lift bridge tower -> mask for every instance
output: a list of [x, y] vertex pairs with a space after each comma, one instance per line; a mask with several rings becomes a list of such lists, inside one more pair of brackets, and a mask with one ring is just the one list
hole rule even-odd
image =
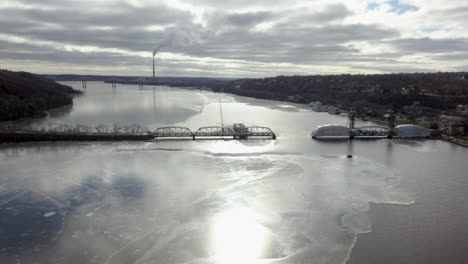
[[352, 109], [349, 113], [348, 118], [349, 118], [348, 122], [349, 120], [349, 138], [352, 139], [354, 138], [355, 132], [354, 127], [355, 129], [355, 124], [356, 112], [353, 110]]
[[388, 124], [389, 130], [387, 138], [392, 138], [395, 134], [395, 121], [396, 117], [395, 116], [395, 112], [393, 110], [389, 110], [388, 113]]

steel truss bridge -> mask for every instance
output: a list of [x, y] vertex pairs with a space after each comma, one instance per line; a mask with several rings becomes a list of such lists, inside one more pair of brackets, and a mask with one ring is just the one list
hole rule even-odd
[[220, 139], [228, 137], [232, 137], [234, 139], [264, 138], [276, 139], [276, 135], [271, 129], [267, 127], [257, 126], [247, 126], [241, 131], [236, 131], [233, 129], [228, 127], [214, 126], [208, 126], [199, 128], [196, 132], [192, 132], [189, 128], [185, 127], [175, 126], [169, 126], [167, 127], [162, 127], [155, 130], [154, 135], [155, 139], [162, 138], [191, 138], [194, 140], [198, 138], [205, 138]]
[[388, 137], [391, 133], [391, 131], [389, 127], [379, 126], [365, 126], [361, 127], [357, 127], [351, 130], [352, 136], [357, 137]]

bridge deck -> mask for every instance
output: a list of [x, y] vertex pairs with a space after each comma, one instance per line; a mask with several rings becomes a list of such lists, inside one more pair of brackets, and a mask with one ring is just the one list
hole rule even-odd
[[257, 127], [259, 126], [246, 127], [246, 130], [241, 132], [237, 132], [230, 128], [226, 127], [212, 126], [199, 128], [196, 132], [192, 132], [189, 128], [172, 126], [173, 127], [164, 127], [156, 129], [153, 135], [156, 139], [159, 138], [191, 138], [194, 140], [198, 138], [221, 138], [232, 137], [233, 139], [237, 139], [260, 138], [258, 137], [276, 139], [275, 133], [270, 129], [266, 127]]
[[390, 128], [381, 126], [363, 126], [365, 127], [359, 127], [355, 128], [352, 132], [354, 137], [367, 137], [371, 138], [386, 137], [391, 133]]

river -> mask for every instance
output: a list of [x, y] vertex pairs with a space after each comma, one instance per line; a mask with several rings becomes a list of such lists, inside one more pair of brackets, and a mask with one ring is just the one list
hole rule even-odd
[[[90, 125], [139, 124], [151, 129], [171, 125], [188, 127], [194, 131], [201, 126], [221, 125], [220, 111], [222, 107], [224, 125], [240, 123], [270, 127], [277, 135], [277, 140], [217, 141], [202, 140], [98, 143], [25, 143], [0, 146], [0, 263], [7, 263], [234, 263], [343, 263], [354, 256], [353, 247], [359, 250], [360, 263], [366, 263], [364, 256], [374, 242], [398, 244], [398, 239], [366, 238], [367, 244], [360, 244], [358, 237], [374, 233], [373, 222], [378, 220], [397, 235], [401, 228], [378, 218], [395, 209], [386, 209], [379, 213], [368, 205], [389, 204], [414, 213], [418, 204], [429, 204], [422, 215], [434, 210], [428, 217], [438, 216], [442, 222], [428, 221], [439, 228], [448, 213], [439, 208], [451, 202], [434, 198], [446, 194], [462, 200], [468, 196], [466, 175], [468, 155], [467, 149], [436, 140], [384, 140], [327, 142], [311, 140], [310, 133], [316, 126], [329, 123], [346, 124], [346, 117], [314, 112], [303, 105], [241, 97], [204, 91], [146, 86], [142, 89], [135, 85], [118, 85], [116, 89], [102, 82], [88, 82], [85, 95], [75, 97], [73, 106], [52, 111], [48, 118], [22, 121], [34, 126], [52, 123]], [[406, 232], [419, 232], [422, 227], [417, 223], [405, 221]], [[459, 224], [453, 229], [466, 230], [465, 224], [451, 216], [445, 224]], [[457, 214], [468, 215], [467, 206], [458, 205]], [[76, 88], [81, 88], [81, 82], [63, 82]], [[428, 223], [425, 233], [432, 231]]]

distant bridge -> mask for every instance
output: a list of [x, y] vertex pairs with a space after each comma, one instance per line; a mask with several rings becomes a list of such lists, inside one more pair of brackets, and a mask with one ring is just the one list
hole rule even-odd
[[200, 127], [196, 132], [192, 132], [189, 128], [185, 127], [175, 126], [170, 126], [166, 127], [157, 128], [153, 134], [155, 139], [160, 138], [191, 138], [194, 140], [198, 138], [220, 138], [231, 137], [234, 139], [263, 138], [267, 138], [276, 139], [276, 135], [271, 129], [267, 127], [255, 126], [243, 126], [243, 129], [233, 129], [228, 127], [214, 126]]

